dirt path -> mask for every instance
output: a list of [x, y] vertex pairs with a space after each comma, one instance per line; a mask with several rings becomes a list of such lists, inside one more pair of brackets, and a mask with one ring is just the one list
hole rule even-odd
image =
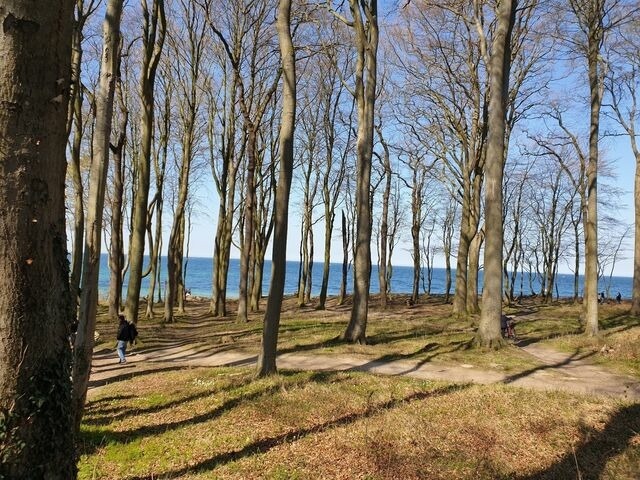
[[[345, 355], [318, 355], [289, 353], [278, 356], [278, 368], [301, 370], [345, 370], [363, 371], [385, 375], [402, 375], [423, 379], [440, 380], [461, 383], [496, 384], [500, 383], [541, 390], [557, 390], [596, 395], [610, 396], [640, 402], [640, 381], [636, 378], [615, 374], [590, 363], [583, 357], [561, 353], [536, 344], [520, 347], [545, 365], [514, 375], [478, 369], [472, 365], [458, 364], [444, 364], [414, 360], [402, 360], [386, 362], [376, 361]], [[232, 349], [212, 352], [210, 346], [187, 343], [166, 346], [162, 349], [136, 352], [129, 354], [127, 365], [119, 365], [114, 350], [104, 350], [95, 354], [89, 389], [94, 390], [99, 386], [155, 371], [175, 370], [187, 367], [218, 366], [254, 366], [258, 357], [254, 354]]]

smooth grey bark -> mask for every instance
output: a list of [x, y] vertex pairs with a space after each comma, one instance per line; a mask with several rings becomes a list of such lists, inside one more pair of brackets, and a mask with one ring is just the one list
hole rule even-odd
[[129, 321], [136, 323], [138, 319], [141, 286], [145, 245], [145, 237], [148, 221], [148, 204], [150, 181], [151, 145], [154, 123], [154, 89], [157, 69], [164, 43], [166, 30], [166, 21], [164, 5], [164, 0], [153, 0], [152, 9], [149, 13], [148, 0], [142, 0], [143, 18], [143, 56], [140, 77], [141, 116], [140, 123], [141, 138], [139, 155], [134, 160], [135, 167], [136, 185], [131, 222], [132, 228], [130, 242], [129, 271], [125, 315]]
[[293, 168], [293, 144], [295, 127], [296, 105], [296, 82], [295, 53], [291, 35], [290, 21], [291, 5], [291, 0], [279, 0], [277, 20], [277, 27], [282, 61], [283, 81], [283, 103], [279, 142], [280, 146], [281, 164], [275, 202], [274, 234], [272, 260], [272, 269], [270, 290], [265, 313], [262, 342], [262, 348], [258, 361], [258, 376], [265, 376], [277, 372], [276, 359], [278, 334], [286, 271], [286, 252], [289, 198]]
[[128, 119], [129, 113], [124, 99], [121, 82], [118, 87], [120, 103], [120, 119], [118, 139], [115, 144], [110, 146], [112, 155], [113, 175], [113, 189], [111, 193], [111, 231], [109, 249], [109, 268], [110, 272], [109, 291], [109, 316], [116, 318], [120, 311], [122, 296], [122, 273], [124, 268], [123, 217], [125, 162], [124, 152], [126, 143]]
[[109, 160], [109, 151], [118, 61], [120, 50], [120, 25], [123, 4], [123, 0], [110, 0], [107, 5], [103, 27], [103, 43], [98, 91], [95, 98], [96, 116], [93, 140], [93, 157], [90, 170], [89, 185], [89, 195], [87, 203], [86, 228], [80, 302], [77, 331], [74, 346], [73, 391], [72, 395], [75, 428], [78, 433], [83, 414], [92, 360], [98, 299], [98, 280], [100, 264], [104, 203]]
[[0, 6], [0, 56], [2, 64], [0, 71], [0, 404], [1, 450], [0, 476], [9, 479], [45, 478], [55, 480], [75, 479], [77, 475], [71, 400], [71, 374], [72, 354], [69, 340], [76, 312], [70, 295], [65, 224], [65, 188], [67, 123], [70, 77], [73, 2], [66, 0], [31, 1], [5, 0]]
[[365, 344], [370, 289], [372, 212], [371, 213], [371, 169], [373, 150], [373, 138], [376, 92], [377, 78], [377, 55], [379, 35], [377, 16], [377, 0], [364, 1], [350, 0], [349, 4], [352, 17], [352, 26], [355, 30], [356, 66], [354, 74], [355, 82], [354, 90], [358, 115], [358, 122], [356, 146], [357, 157], [356, 164], [356, 230], [354, 264], [354, 285], [353, 304], [349, 323], [343, 337], [347, 342]]
[[587, 61], [590, 98], [589, 137], [589, 151], [586, 169], [586, 206], [583, 219], [585, 248], [584, 307], [585, 333], [589, 336], [595, 336], [599, 333], [598, 310], [598, 293], [597, 228], [598, 224], [597, 215], [597, 184], [599, 152], [599, 124], [602, 101], [603, 79], [600, 52], [604, 38], [604, 21], [606, 0], [590, 0], [586, 2], [570, 0], [569, 4], [575, 14], [578, 24], [584, 35], [584, 52]]
[[489, 75], [489, 109], [487, 147], [485, 178], [486, 182], [485, 201], [485, 228], [484, 283], [482, 299], [482, 309], [479, 327], [474, 339], [475, 343], [483, 347], [495, 348], [502, 346], [503, 340], [501, 335], [500, 320], [502, 312], [502, 270], [503, 236], [502, 214], [503, 210], [503, 174], [505, 154], [506, 107], [508, 99], [511, 56], [511, 35], [515, 19], [517, 0], [503, 0], [497, 5], [497, 25], [491, 51]]

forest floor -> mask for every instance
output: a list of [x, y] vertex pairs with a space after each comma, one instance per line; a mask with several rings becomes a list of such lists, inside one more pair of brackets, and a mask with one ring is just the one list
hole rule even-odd
[[174, 324], [164, 325], [157, 319], [138, 321], [141, 341], [129, 354], [127, 364], [119, 365], [114, 348], [115, 322], [103, 314], [98, 323], [100, 341], [96, 348], [81, 442], [80, 478], [128, 479], [191, 478], [360, 478], [367, 479], [416, 478], [524, 478], [640, 479], [640, 323], [627, 315], [629, 305], [606, 304], [600, 307], [601, 336], [592, 340], [580, 334], [579, 306], [564, 302], [542, 305], [530, 300], [506, 310], [516, 318], [517, 341], [498, 351], [482, 351], [470, 346], [477, 318], [454, 319], [442, 298], [431, 298], [411, 307], [399, 295], [384, 311], [372, 301], [368, 326], [368, 345], [347, 345], [339, 338], [348, 320], [350, 306], [329, 302], [326, 310], [298, 306], [296, 300], [288, 297], [282, 314], [278, 358], [279, 376], [256, 380], [254, 366], [260, 346], [262, 313], [251, 315], [248, 323], [237, 323], [234, 316], [212, 319], [207, 301], [192, 299]]
[[[607, 395], [640, 401], [640, 377], [632, 361], [625, 371], [605, 360], [618, 350], [607, 340], [617, 333], [634, 330], [632, 338], [625, 334], [627, 342], [637, 339], [640, 334], [640, 327], [631, 319], [624, 320], [625, 305], [605, 304], [608, 323], [619, 322], [603, 332], [603, 337], [562, 350], [558, 338], [582, 337], [566, 330], [574, 327], [568, 319], [556, 320], [556, 332], [546, 325], [528, 326], [544, 323], [541, 319], [531, 317], [546, 316], [546, 322], [553, 322], [553, 315], [565, 315], [567, 309], [578, 310], [575, 306], [564, 304], [541, 307], [532, 303], [512, 309], [511, 314], [515, 317], [518, 336], [503, 352], [480, 351], [471, 347], [472, 319], [470, 327], [464, 322], [451, 321], [447, 328], [440, 325], [448, 307], [437, 299], [410, 308], [399, 298], [386, 310], [372, 309], [368, 327], [375, 332], [366, 346], [342, 344], [334, 334], [342, 319], [346, 322], [345, 307], [331, 304], [327, 310], [319, 311], [309, 307], [297, 307], [295, 298], [289, 298], [285, 304], [281, 329], [285, 334], [281, 339], [277, 363], [279, 369], [296, 370], [363, 371], [387, 375], [404, 375], [421, 379], [445, 380], [450, 382], [487, 384], [501, 383], [530, 388]], [[238, 324], [232, 316], [220, 319], [210, 318], [208, 301], [196, 300], [188, 303], [186, 313], [177, 317], [177, 323], [163, 326], [156, 321], [141, 320], [141, 342], [129, 350], [127, 365], [119, 365], [114, 348], [108, 348], [109, 340], [95, 353], [90, 388], [146, 371], [177, 365], [197, 367], [214, 366], [255, 366], [258, 354], [261, 315], [253, 314], [249, 323]], [[101, 338], [110, 335], [111, 325], [101, 322]], [[332, 310], [336, 312], [335, 318], [328, 320], [327, 316]]]

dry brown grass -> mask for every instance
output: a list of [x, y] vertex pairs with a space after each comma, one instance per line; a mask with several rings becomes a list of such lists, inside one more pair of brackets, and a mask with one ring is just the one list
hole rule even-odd
[[458, 386], [393, 377], [381, 377], [368, 374], [292, 372], [266, 379], [254, 380], [252, 371], [244, 369], [188, 369], [145, 375], [105, 387], [89, 402], [82, 433], [83, 453], [80, 463], [80, 479], [209, 479], [213, 478], [268, 479], [493, 479], [497, 478], [542, 479], [584, 478], [635, 479], [640, 475], [640, 405], [564, 394], [536, 392], [500, 386]]

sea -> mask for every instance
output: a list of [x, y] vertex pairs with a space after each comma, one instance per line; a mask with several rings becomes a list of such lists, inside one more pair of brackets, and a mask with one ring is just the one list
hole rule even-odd
[[[192, 296], [212, 297], [212, 280], [213, 258], [191, 257], [186, 262], [186, 277], [185, 288], [191, 291]], [[631, 298], [632, 278], [615, 276], [600, 278], [598, 292], [605, 291], [611, 299], [620, 291], [623, 298]], [[399, 294], [411, 293], [413, 282], [413, 267], [405, 266], [394, 266], [391, 283], [391, 292]], [[573, 297], [574, 274], [558, 274], [554, 296], [562, 298]], [[238, 292], [240, 264], [238, 259], [231, 259], [227, 285], [227, 298], [237, 298]], [[287, 261], [285, 294], [293, 294], [297, 292], [299, 273], [299, 261]], [[99, 293], [102, 300], [107, 300], [109, 284], [108, 256], [104, 253], [101, 257], [99, 281]], [[342, 272], [342, 263], [332, 263], [330, 267], [328, 295], [339, 295]], [[445, 268], [433, 268], [430, 294], [445, 294]], [[323, 264], [315, 261], [312, 271], [312, 296], [319, 296], [322, 279]], [[515, 295], [532, 295], [528, 275], [525, 273], [522, 291], [520, 291], [520, 279], [516, 281]], [[268, 259], [265, 263], [263, 287], [263, 295], [268, 295], [271, 270], [271, 263]], [[373, 264], [372, 269], [370, 293], [379, 293], [379, 287], [377, 266]], [[166, 256], [161, 259], [161, 287], [164, 292], [166, 278]], [[354, 269], [350, 267], [348, 272], [347, 293], [352, 291], [353, 283], [352, 274]], [[148, 294], [149, 277], [143, 279], [141, 291], [142, 297]], [[583, 294], [583, 276], [579, 277], [579, 295]], [[452, 270], [452, 284], [450, 293], [454, 292], [455, 270]], [[482, 290], [482, 270], [479, 276], [479, 290]], [[539, 294], [539, 283], [534, 279], [533, 284]], [[129, 278], [125, 277], [124, 287], [125, 289]], [[420, 293], [426, 292], [421, 284]]]

